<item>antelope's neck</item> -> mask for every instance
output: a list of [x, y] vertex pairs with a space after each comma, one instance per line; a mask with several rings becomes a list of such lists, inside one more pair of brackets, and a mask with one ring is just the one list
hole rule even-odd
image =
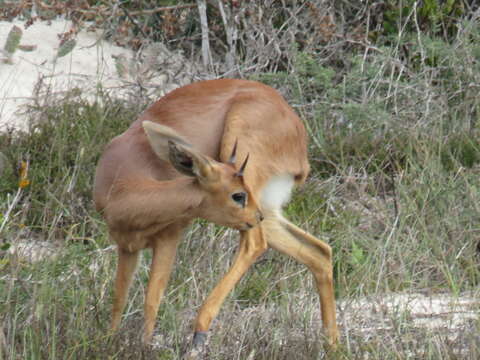
[[203, 200], [204, 195], [193, 178], [182, 177], [173, 180], [159, 181], [152, 179], [141, 179], [123, 180], [117, 182], [105, 209], [105, 216], [110, 228], [122, 231], [158, 231], [176, 222], [187, 222], [196, 217], [199, 207]]

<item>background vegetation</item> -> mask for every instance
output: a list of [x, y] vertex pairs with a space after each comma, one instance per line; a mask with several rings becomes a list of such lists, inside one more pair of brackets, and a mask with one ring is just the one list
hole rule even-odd
[[[298, 191], [285, 212], [298, 224], [329, 242], [334, 249], [335, 279], [342, 335], [342, 347], [332, 357], [340, 359], [477, 359], [480, 355], [480, 321], [476, 318], [451, 335], [446, 327], [431, 331], [413, 326], [408, 313], [384, 315], [390, 331], [356, 329], [343, 320], [350, 300], [366, 296], [380, 296], [394, 292], [416, 292], [459, 296], [466, 293], [479, 296], [480, 208], [480, 145], [479, 140], [480, 34], [479, 11], [475, 1], [406, 0], [400, 1], [207, 1], [209, 48], [202, 52], [202, 25], [196, 2], [181, 1], [91, 1], [37, 1], [37, 17], [32, 17], [32, 1], [2, 2], [1, 19], [20, 17], [26, 21], [44, 21], [59, 15], [70, 17], [80, 29], [89, 26], [101, 27], [109, 40], [139, 50], [152, 42], [161, 41], [173, 50], [181, 50], [199, 68], [197, 78], [223, 76], [256, 79], [278, 88], [305, 121], [309, 132], [312, 173], [306, 186]], [[158, 345], [142, 348], [139, 341], [148, 258], [141, 264], [119, 336], [108, 335], [111, 290], [116, 258], [114, 249], [107, 239], [105, 224], [94, 210], [90, 194], [95, 164], [106, 142], [124, 129], [152, 99], [146, 97], [136, 104], [116, 100], [112, 93], [100, 92], [96, 103], [88, 103], [74, 90], [61, 99], [29, 108], [30, 133], [0, 133], [0, 148], [5, 164], [0, 184], [0, 358], [11, 359], [128, 359], [179, 359], [189, 345], [192, 320], [200, 304], [229, 265], [237, 245], [235, 232], [199, 222], [186, 234], [157, 323]], [[317, 298], [309, 275], [304, 268], [277, 253], [267, 252], [235, 290], [213, 326], [207, 359], [314, 359], [323, 357]], [[34, 263], [8, 251], [19, 242], [42, 244], [48, 256]]]

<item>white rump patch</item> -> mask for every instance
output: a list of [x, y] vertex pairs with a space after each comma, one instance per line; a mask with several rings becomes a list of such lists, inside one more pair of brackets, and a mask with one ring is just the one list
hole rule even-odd
[[275, 210], [279, 209], [290, 200], [291, 192], [294, 185], [294, 179], [292, 175], [287, 174], [284, 175], [273, 177], [261, 191], [261, 203], [262, 207], [266, 209]]

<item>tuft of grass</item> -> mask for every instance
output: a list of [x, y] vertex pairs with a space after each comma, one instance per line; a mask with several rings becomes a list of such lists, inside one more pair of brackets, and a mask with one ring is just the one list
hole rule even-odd
[[46, 105], [36, 109], [31, 109], [32, 118], [29, 133], [8, 133], [0, 134], [0, 152], [4, 154], [6, 171], [0, 180], [0, 202], [7, 203], [19, 186], [18, 164], [23, 162], [27, 168], [23, 175], [27, 181], [25, 186], [21, 186], [21, 195], [10, 214], [7, 231], [17, 231], [26, 226], [33, 231], [47, 234], [48, 239], [71, 239], [78, 230], [84, 230], [82, 236], [90, 237], [97, 230], [92, 209], [91, 190], [96, 163], [104, 146], [112, 138], [128, 127], [138, 112], [138, 108], [127, 108], [125, 104], [105, 98], [105, 102], [90, 104], [83, 100], [73, 96], [65, 98], [63, 102]]

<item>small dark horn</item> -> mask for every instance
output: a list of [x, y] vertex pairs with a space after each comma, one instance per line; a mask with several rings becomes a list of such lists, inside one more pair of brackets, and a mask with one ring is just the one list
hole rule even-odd
[[236, 153], [237, 149], [238, 139], [236, 139], [231, 155], [228, 161], [228, 163], [234, 165], [236, 161]]
[[249, 155], [248, 153], [240, 169], [236, 172], [236, 176], [242, 177], [248, 161], [249, 159]]

